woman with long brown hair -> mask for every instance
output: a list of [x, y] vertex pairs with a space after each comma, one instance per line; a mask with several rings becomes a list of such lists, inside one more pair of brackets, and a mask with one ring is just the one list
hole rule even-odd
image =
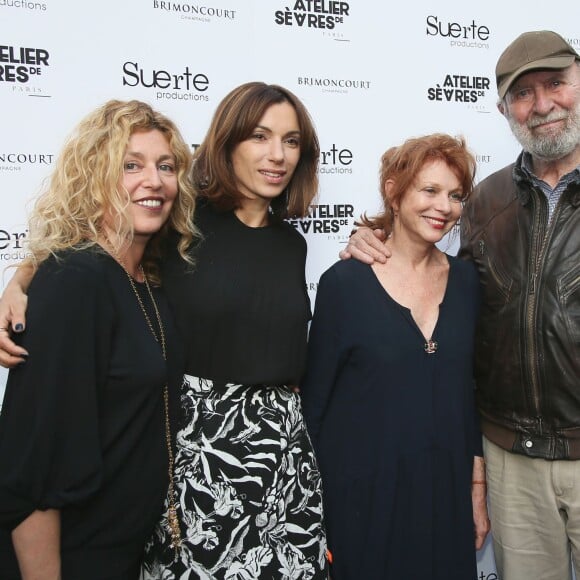
[[186, 373], [182, 390], [183, 419], [177, 436], [176, 489], [180, 499], [181, 546], [177, 550], [162, 520], [146, 553], [145, 578], [324, 578], [326, 568], [320, 477], [302, 417], [299, 397], [294, 388], [301, 378], [305, 364], [307, 331], [310, 310], [305, 281], [306, 242], [283, 218], [304, 216], [317, 190], [318, 139], [305, 107], [287, 88], [255, 82], [236, 87], [219, 104], [207, 134], [195, 156], [193, 181], [201, 199], [195, 220], [203, 238], [195, 250], [196, 270], [188, 272], [176, 256], [169, 256], [162, 276], [186, 346]]

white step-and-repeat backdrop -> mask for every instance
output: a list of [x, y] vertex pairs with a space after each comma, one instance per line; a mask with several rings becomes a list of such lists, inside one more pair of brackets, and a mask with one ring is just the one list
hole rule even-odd
[[[408, 137], [439, 131], [464, 135], [478, 158], [480, 179], [516, 158], [518, 146], [496, 108], [494, 64], [505, 46], [522, 31], [547, 28], [559, 31], [574, 47], [580, 48], [579, 9], [565, 0], [550, 4], [537, 0], [502, 2], [460, 3], [450, 0], [393, 3], [374, 0], [106, 0], [79, 2], [60, 0], [0, 0], [0, 290], [10, 276], [10, 267], [26, 256], [26, 210], [52, 167], [63, 140], [80, 118], [100, 103], [111, 98], [145, 100], [174, 119], [193, 148], [201, 142], [216, 104], [233, 87], [254, 79], [287, 86], [305, 102], [317, 126], [321, 143], [319, 199], [308, 218], [293, 223], [308, 241], [307, 284], [313, 300], [320, 274], [335, 260], [357, 217], [365, 210], [375, 211], [379, 206], [377, 165], [383, 151]], [[480, 554], [479, 579], [498, 580], [489, 546]], [[0, 399], [7, 373], [0, 371]]]

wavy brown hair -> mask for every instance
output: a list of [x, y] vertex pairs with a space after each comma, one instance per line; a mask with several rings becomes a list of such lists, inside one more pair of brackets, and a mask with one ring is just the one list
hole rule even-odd
[[158, 283], [158, 262], [161, 252], [160, 244], [171, 228], [179, 234], [178, 250], [183, 259], [192, 262], [186, 251], [196, 235], [193, 219], [195, 204], [195, 194], [190, 181], [192, 158], [190, 150], [173, 122], [146, 103], [134, 100], [128, 101], [111, 100], [92, 112], [80, 122], [62, 149], [47, 188], [37, 200], [30, 218], [28, 245], [35, 267], [51, 254], [67, 249], [80, 249], [95, 245], [104, 233], [103, 217], [107, 214], [114, 217], [113, 229], [119, 245], [133, 236], [132, 223], [127, 211], [130, 203], [129, 193], [120, 185], [123, 172], [123, 161], [131, 134], [143, 131], [158, 130], [165, 136], [176, 162], [178, 194], [166, 224], [151, 239], [147, 246], [142, 264], [148, 277]]
[[[387, 235], [392, 232], [394, 220], [393, 206], [399, 205], [406, 192], [413, 184], [418, 174], [426, 163], [437, 160], [444, 161], [455, 174], [461, 185], [463, 196], [463, 202], [467, 200], [473, 191], [476, 165], [475, 158], [467, 148], [464, 137], [453, 137], [446, 134], [438, 133], [409, 139], [399, 146], [390, 148], [382, 155], [380, 173], [380, 191], [385, 211], [371, 218], [363, 215], [357, 225], [361, 225], [376, 229], [383, 229]], [[386, 192], [386, 182], [391, 180], [395, 183], [388, 196]]]
[[320, 152], [318, 138], [310, 116], [302, 102], [289, 90], [277, 85], [271, 85], [260, 82], [249, 82], [238, 87], [225, 96], [218, 106], [212, 120], [206, 138], [194, 154], [193, 183], [200, 195], [208, 199], [213, 206], [222, 211], [238, 208], [244, 198], [239, 190], [231, 159], [234, 148], [241, 142], [248, 139], [269, 107], [275, 104], [288, 103], [294, 108], [298, 119], [300, 134], [300, 158], [293, 175], [285, 191], [271, 203], [271, 209], [274, 215], [280, 218], [306, 216], [318, 189], [318, 164]]

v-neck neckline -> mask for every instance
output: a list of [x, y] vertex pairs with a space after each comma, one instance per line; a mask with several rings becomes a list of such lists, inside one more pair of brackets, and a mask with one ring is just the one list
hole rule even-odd
[[444, 253], [449, 267], [447, 279], [442, 299], [439, 305], [439, 309], [431, 337], [425, 337], [422, 331], [413, 316], [411, 309], [403, 305], [393, 298], [381, 283], [376, 273], [373, 269], [371, 265], [367, 266], [369, 273], [374, 280], [375, 287], [383, 294], [390, 303], [394, 305], [403, 316], [412, 326], [422, 339], [425, 345], [435, 340], [438, 334], [441, 318], [441, 311], [446, 302], [450, 287], [450, 282], [453, 266], [453, 262], [448, 254]]

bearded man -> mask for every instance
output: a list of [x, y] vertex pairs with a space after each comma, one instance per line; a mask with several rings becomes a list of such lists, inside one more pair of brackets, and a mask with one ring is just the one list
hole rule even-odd
[[499, 101], [498, 106], [523, 149], [516, 162], [488, 177], [480, 184], [463, 217], [461, 255], [473, 260], [479, 269], [483, 293], [482, 309], [476, 349], [476, 379], [478, 404], [482, 420], [492, 534], [497, 567], [503, 580], [566, 580], [571, 578], [571, 556], [577, 579], [580, 574], [580, 56], [560, 35], [550, 31], [525, 32], [509, 45], [497, 62], [496, 73]]

